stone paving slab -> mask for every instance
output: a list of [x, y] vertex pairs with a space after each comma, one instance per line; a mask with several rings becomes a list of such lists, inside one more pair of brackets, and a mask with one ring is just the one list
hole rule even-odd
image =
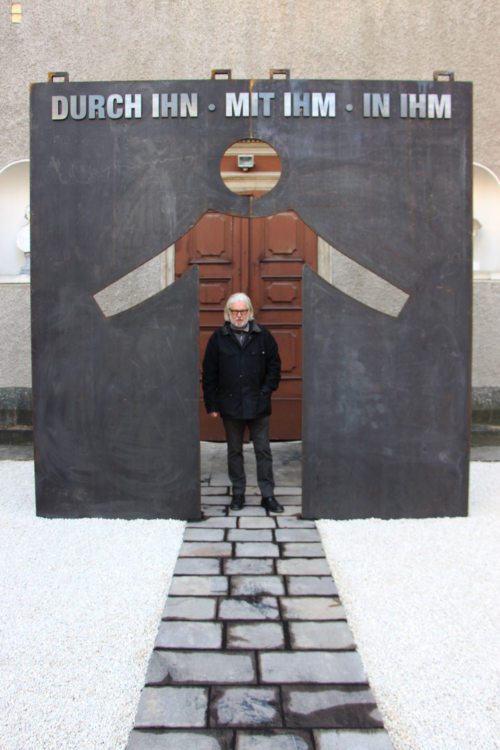
[[182, 684], [249, 683], [254, 683], [256, 679], [254, 657], [252, 653], [218, 652], [206, 651], [188, 652], [171, 650], [173, 651], [153, 651], [148, 667], [145, 683], [149, 685]]
[[200, 521], [191, 521], [187, 524], [187, 528], [236, 528], [237, 524], [237, 518], [233, 517], [214, 517], [206, 518]]
[[236, 558], [234, 559], [228, 559], [223, 561], [224, 573], [227, 575], [242, 575], [246, 574], [251, 575], [259, 575], [272, 574], [274, 571], [274, 560], [270, 558]]
[[222, 648], [222, 638], [223, 632], [221, 623], [202, 621], [175, 621], [170, 620], [161, 622], [155, 644], [155, 648], [177, 648], [200, 649], [218, 649]]
[[247, 491], [245, 494], [246, 501], [245, 499], [245, 507], [250, 506], [255, 506], [260, 505], [261, 501], [261, 497], [260, 492], [256, 494], [249, 494]]
[[232, 554], [232, 544], [225, 542], [212, 542], [208, 543], [198, 542], [184, 542], [181, 547], [179, 554], [180, 557], [230, 557]]
[[231, 496], [227, 495], [202, 495], [202, 505], [219, 505], [227, 507], [231, 501]]
[[[237, 733], [237, 737], [235, 750], [313, 750], [313, 742], [311, 737], [307, 732], [291, 731], [283, 731], [275, 730], [275, 732], [270, 731], [265, 733], [247, 732], [242, 731]], [[356, 749], [362, 750], [362, 745]]]
[[226, 576], [189, 575], [173, 576], [170, 588], [169, 596], [197, 596], [228, 595], [228, 580]]
[[283, 687], [282, 691], [284, 716], [286, 725], [290, 727], [347, 728], [358, 728], [369, 729], [382, 727], [383, 723], [372, 692], [368, 686], [349, 686], [345, 685], [333, 688], [302, 687], [296, 688]]
[[202, 504], [201, 507], [203, 517], [225, 517], [227, 512], [228, 506], [226, 505], [216, 505]]
[[283, 557], [295, 557], [306, 558], [317, 557], [324, 558], [324, 553], [322, 545], [320, 542], [316, 543], [309, 543], [305, 542], [301, 543], [283, 543]]
[[278, 516], [276, 519], [277, 523], [280, 528], [316, 528], [316, 525], [314, 521], [293, 517], [282, 517]]
[[384, 730], [363, 732], [359, 731], [325, 730], [327, 731], [315, 731], [314, 735], [317, 750], [394, 750], [393, 746], [388, 735]]
[[330, 576], [286, 576], [287, 590], [290, 595], [319, 595], [338, 596], [338, 592], [335, 584]]
[[306, 621], [304, 622], [291, 622], [288, 624], [292, 649], [296, 650], [309, 649], [313, 649], [350, 650], [355, 648], [354, 638], [350, 629], [347, 623], [343, 621], [326, 621], [316, 622]]
[[241, 517], [239, 521], [239, 529], [276, 529], [276, 517], [266, 517]]
[[142, 691], [135, 723], [135, 727], [205, 727], [205, 716], [208, 705], [208, 689], [197, 687], [173, 687], [153, 688], [145, 687]]
[[259, 650], [270, 649], [274, 650], [284, 648], [285, 644], [284, 637], [283, 623], [267, 622], [258, 623], [228, 624], [227, 631], [227, 649], [234, 649]]
[[[249, 541], [266, 542], [273, 542], [273, 531], [270, 529], [257, 528], [259, 529], [240, 529], [229, 530], [227, 536], [227, 540], [232, 542], [236, 541], [241, 542]], [[263, 519], [257, 519], [263, 521], [268, 519], [261, 518]]]
[[296, 513], [300, 512], [302, 504], [302, 497], [299, 495], [279, 495], [278, 498], [280, 504], [287, 506], [294, 506], [294, 512]]
[[281, 575], [310, 575], [314, 576], [321, 575], [331, 575], [329, 567], [325, 558], [310, 559], [300, 558], [292, 559], [290, 559], [277, 561], [277, 573]]
[[231, 578], [231, 596], [255, 596], [263, 594], [268, 594], [276, 596], [280, 596], [285, 594], [285, 588], [283, 580], [281, 576], [267, 576], [263, 575], [255, 576], [242, 576], [236, 575]]
[[294, 486], [276, 486], [274, 492], [275, 496], [289, 495], [302, 496], [302, 488]]
[[346, 619], [345, 611], [338, 598], [315, 596], [300, 596], [298, 597], [282, 597], [281, 602], [283, 610], [283, 619], [292, 620], [331, 620]]
[[221, 572], [221, 561], [217, 558], [178, 558], [174, 572], [174, 576], [185, 575], [219, 575]]
[[[284, 511], [278, 514], [269, 512], [270, 517], [277, 518], [284, 518], [288, 516], [296, 518], [300, 510], [301, 504], [295, 505], [284, 505]], [[281, 497], [276, 498], [281, 502]]]
[[279, 557], [279, 553], [280, 553], [278, 545], [273, 543], [249, 542], [236, 542], [236, 557], [255, 557], [259, 558], [266, 557]]
[[168, 597], [162, 617], [166, 618], [184, 620], [211, 620], [215, 618], [217, 602], [216, 598], [190, 597]]
[[214, 485], [212, 482], [210, 486], [201, 486], [201, 494], [202, 498], [205, 496], [216, 495], [223, 496], [227, 496], [229, 493], [229, 488], [226, 481], [222, 483]]
[[133, 730], [125, 750], [226, 750], [232, 750], [234, 746], [234, 731], [178, 731], [172, 730], [162, 733], [158, 731], [150, 732]]
[[195, 528], [187, 527], [184, 532], [184, 541], [202, 541], [219, 542], [224, 540], [225, 529], [203, 528]]
[[220, 472], [212, 474], [210, 480], [210, 486], [219, 487], [224, 486], [228, 486], [228, 477], [227, 472], [223, 471], [225, 472]]
[[248, 687], [222, 687], [213, 689], [211, 698], [210, 721], [210, 726], [232, 727], [265, 726], [269, 727], [282, 725], [281, 714], [281, 703], [278, 688]]
[[277, 542], [320, 542], [320, 537], [318, 531], [315, 529], [292, 528], [284, 529], [280, 528], [275, 531], [275, 537]]
[[313, 684], [336, 683], [366, 683], [366, 676], [359, 655], [355, 652], [303, 651], [305, 652], [266, 652], [258, 655], [262, 683], [309, 683]]
[[268, 596], [255, 596], [244, 598], [229, 598], [222, 601], [219, 608], [219, 618], [222, 620], [278, 620], [280, 616], [279, 612], [277, 598]]

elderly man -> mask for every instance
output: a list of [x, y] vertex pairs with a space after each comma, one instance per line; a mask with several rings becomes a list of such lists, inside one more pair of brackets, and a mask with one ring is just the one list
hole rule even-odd
[[245, 427], [248, 426], [256, 457], [258, 485], [262, 496], [261, 504], [268, 512], [281, 513], [284, 509], [274, 498], [274, 482], [272, 460], [269, 438], [269, 416], [271, 412], [271, 394], [279, 385], [281, 364], [277, 344], [272, 334], [254, 320], [253, 306], [249, 297], [243, 293], [237, 293], [230, 296], [226, 303], [224, 313], [225, 325], [214, 332], [208, 342], [203, 362], [203, 387], [205, 406], [210, 416], [214, 418], [222, 417], [224, 425], [228, 451], [228, 472], [232, 487], [231, 509], [238, 510], [243, 508], [245, 501], [246, 478], [244, 469], [243, 442]]

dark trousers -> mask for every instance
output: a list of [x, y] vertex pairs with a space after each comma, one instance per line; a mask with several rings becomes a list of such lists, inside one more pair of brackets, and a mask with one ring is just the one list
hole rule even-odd
[[269, 437], [269, 415], [252, 420], [244, 420], [223, 418], [228, 450], [228, 472], [234, 494], [244, 494], [246, 487], [246, 478], [244, 466], [243, 447], [244, 432], [247, 425], [253, 445], [256, 459], [258, 486], [263, 497], [271, 497], [274, 493], [274, 483], [272, 459]]

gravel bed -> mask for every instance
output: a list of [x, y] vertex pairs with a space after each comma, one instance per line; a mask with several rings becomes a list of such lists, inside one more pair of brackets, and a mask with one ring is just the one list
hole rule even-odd
[[396, 750], [492, 750], [500, 748], [500, 594], [499, 588], [500, 514], [500, 463], [472, 463], [471, 470], [470, 515], [466, 518], [383, 521], [374, 519], [359, 521], [319, 521], [318, 526], [330, 565], [373, 690]]
[[1, 708], [0, 743], [1, 750], [111, 750], [124, 747], [134, 719], [148, 661], [154, 642], [183, 533], [184, 523], [179, 521], [129, 521], [94, 519], [70, 520], [49, 520], [35, 517], [33, 462], [0, 461], [0, 704]]
[[[35, 518], [32, 462], [0, 461], [0, 703], [2, 707], [1, 750], [118, 750], [126, 745], [185, 525], [177, 521], [48, 520]], [[383, 521], [318, 522], [327, 555], [372, 686], [396, 750], [493, 750], [499, 747], [499, 636], [498, 545], [500, 525], [500, 463], [471, 465], [471, 514], [469, 518]]]

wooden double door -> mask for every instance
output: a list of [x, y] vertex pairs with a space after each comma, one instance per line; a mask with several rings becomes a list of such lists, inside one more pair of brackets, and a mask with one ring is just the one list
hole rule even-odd
[[[271, 419], [271, 438], [275, 440], [301, 439], [302, 383], [302, 271], [304, 262], [317, 269], [317, 236], [292, 211], [263, 218], [244, 218], [211, 212], [204, 215], [193, 229], [176, 243], [176, 279], [194, 264], [198, 264], [200, 275], [200, 363], [210, 334], [223, 323], [223, 311], [226, 299], [234, 292], [243, 291], [252, 299], [256, 320], [270, 330], [277, 341], [282, 362], [282, 380], [273, 397], [273, 413]], [[202, 440], [225, 440], [222, 423], [207, 416], [202, 402], [200, 389], [200, 420]]]

